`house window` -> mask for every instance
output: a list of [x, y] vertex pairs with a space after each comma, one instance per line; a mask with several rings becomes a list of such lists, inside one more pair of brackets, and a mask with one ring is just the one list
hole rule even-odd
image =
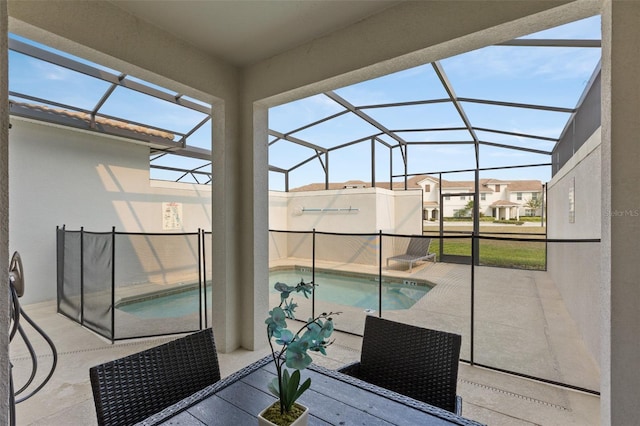
[[450, 196], [448, 195], [444, 195], [444, 200], [450, 200]]
[[495, 185], [495, 190], [496, 192], [500, 192], [500, 185]]
[[480, 198], [482, 201], [486, 201], [486, 195], [487, 194], [483, 193], [481, 195], [480, 193]]
[[460, 196], [460, 200], [464, 200], [467, 198], [464, 196]]
[[534, 200], [538, 199], [538, 193], [532, 193], [531, 195], [532, 200]]
[[522, 192], [519, 192], [515, 195], [517, 196], [517, 200], [520, 200], [518, 201], [522, 200]]
[[426, 186], [425, 184], [424, 190], [425, 192], [429, 192], [431, 191], [430, 186], [428, 183]]

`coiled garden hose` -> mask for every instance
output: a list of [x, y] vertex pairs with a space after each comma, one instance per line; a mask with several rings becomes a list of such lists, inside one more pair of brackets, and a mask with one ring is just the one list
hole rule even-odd
[[[14, 388], [13, 375], [11, 370], [9, 385], [10, 387], [10, 424], [14, 426], [16, 421], [15, 410], [15, 404], [25, 401], [33, 396], [42, 389], [52, 376], [57, 365], [57, 351], [53, 342], [49, 337], [25, 312], [20, 305], [19, 299], [24, 293], [24, 276], [21, 258], [18, 252], [15, 252], [12, 257], [9, 269], [9, 286], [11, 301], [10, 321], [11, 320], [9, 339], [10, 343], [18, 332], [27, 348], [32, 361], [32, 370], [29, 378], [23, 386], [18, 390], [14, 392]], [[15, 397], [25, 391], [33, 382], [38, 368], [37, 355], [30, 341], [21, 324], [21, 317], [37, 331], [47, 343], [52, 351], [53, 359], [50, 371], [40, 384], [27, 395], [17, 399]]]

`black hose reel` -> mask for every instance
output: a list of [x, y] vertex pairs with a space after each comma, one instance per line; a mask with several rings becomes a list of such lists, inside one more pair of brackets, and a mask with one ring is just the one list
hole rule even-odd
[[[10, 388], [10, 400], [9, 415], [10, 425], [14, 426], [16, 421], [15, 404], [22, 402], [36, 394], [51, 378], [55, 370], [57, 363], [57, 351], [53, 342], [49, 337], [26, 313], [21, 307], [18, 299], [24, 295], [25, 285], [23, 264], [19, 254], [16, 250], [11, 259], [9, 265], [9, 277], [10, 315], [10, 326], [9, 341], [12, 341], [16, 334], [19, 334], [27, 348], [32, 361], [32, 368], [30, 376], [24, 385], [18, 389], [14, 391], [13, 373], [13, 365], [10, 365], [11, 369], [9, 386]], [[36, 352], [22, 326], [22, 320], [25, 320], [35, 331], [39, 333], [49, 346], [53, 356], [51, 368], [45, 378], [37, 385], [33, 385], [38, 365]], [[17, 398], [17, 396], [26, 391], [30, 386], [35, 388], [25, 396]]]
[[24, 294], [24, 279], [23, 266], [21, 258], [17, 250], [13, 255], [10, 262], [9, 267], [9, 280], [10, 284], [15, 290], [17, 296], [21, 298]]

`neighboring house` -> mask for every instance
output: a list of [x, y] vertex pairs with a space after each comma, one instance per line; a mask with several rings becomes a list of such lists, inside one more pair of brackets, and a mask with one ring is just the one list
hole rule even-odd
[[[481, 215], [494, 217], [502, 220], [517, 219], [521, 216], [540, 216], [542, 211], [543, 186], [540, 180], [516, 180], [480, 179], [479, 198], [479, 210]], [[475, 185], [473, 181], [454, 181], [442, 180], [442, 189], [438, 178], [427, 175], [420, 175], [409, 178], [407, 182], [407, 189], [414, 189], [421, 188], [424, 194], [423, 203], [423, 220], [438, 219], [441, 214], [445, 217], [470, 216], [470, 201], [474, 200]], [[342, 183], [330, 183], [328, 189], [341, 189], [370, 187], [370, 183], [359, 181], [349, 181]], [[293, 189], [293, 191], [325, 190], [325, 184], [316, 183]], [[376, 183], [376, 186], [388, 189], [400, 190], [404, 188], [404, 182], [394, 182], [391, 189], [388, 182]], [[442, 206], [440, 200], [440, 192], [442, 192]]]

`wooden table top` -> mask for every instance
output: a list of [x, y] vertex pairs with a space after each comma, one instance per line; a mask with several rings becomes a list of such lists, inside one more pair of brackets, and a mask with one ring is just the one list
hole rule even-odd
[[[311, 386], [297, 401], [309, 408], [309, 425], [461, 425], [476, 426], [480, 424], [447, 411], [370, 384], [344, 374], [312, 364], [309, 368], [301, 371], [303, 380], [309, 376], [312, 381]], [[267, 389], [268, 383], [276, 376], [272, 358], [268, 356], [248, 366], [139, 423], [144, 426], [157, 425], [223, 425], [228, 426], [257, 424], [257, 414], [277, 399]]]

